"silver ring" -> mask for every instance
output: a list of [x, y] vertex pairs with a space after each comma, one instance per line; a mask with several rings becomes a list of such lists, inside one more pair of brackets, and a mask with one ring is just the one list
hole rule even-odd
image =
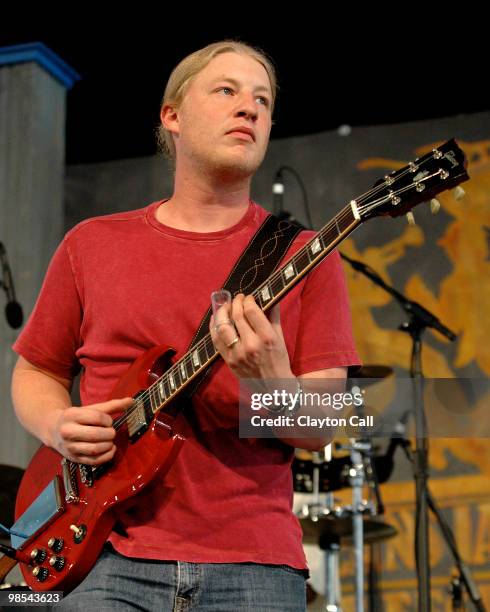
[[239, 337], [237, 335], [230, 343], [226, 345], [226, 348], [230, 349], [234, 347], [239, 341]]

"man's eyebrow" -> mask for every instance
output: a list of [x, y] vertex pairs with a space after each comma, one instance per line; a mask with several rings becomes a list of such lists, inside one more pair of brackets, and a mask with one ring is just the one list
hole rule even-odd
[[[213, 83], [222, 82], [226, 82], [230, 83], [236, 87], [239, 87], [239, 82], [232, 78], [228, 77], [220, 77], [222, 78], [217, 78], [213, 80]], [[264, 91], [268, 93], [270, 95], [272, 95], [271, 89], [266, 86], [260, 85], [254, 88], [255, 91]]]

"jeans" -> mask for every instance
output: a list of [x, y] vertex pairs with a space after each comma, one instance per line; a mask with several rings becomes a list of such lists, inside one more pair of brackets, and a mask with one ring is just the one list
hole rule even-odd
[[207, 612], [304, 612], [306, 608], [306, 584], [304, 572], [282, 565], [268, 565], [251, 563], [201, 564], [184, 562], [143, 560], [125, 557], [117, 553], [111, 548], [106, 548], [91, 571], [80, 585], [64, 598], [62, 602], [52, 608], [53, 612], [74, 612], [92, 610], [116, 610], [121, 611], [138, 610], [152, 612], [182, 612], [186, 611]]

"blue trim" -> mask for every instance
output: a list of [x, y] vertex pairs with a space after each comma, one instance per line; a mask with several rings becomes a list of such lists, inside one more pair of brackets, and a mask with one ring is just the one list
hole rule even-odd
[[29, 43], [4, 47], [0, 47], [0, 66], [14, 64], [30, 62], [35, 61], [50, 74], [64, 85], [67, 89], [71, 89], [75, 82], [81, 79], [80, 75], [42, 42]]

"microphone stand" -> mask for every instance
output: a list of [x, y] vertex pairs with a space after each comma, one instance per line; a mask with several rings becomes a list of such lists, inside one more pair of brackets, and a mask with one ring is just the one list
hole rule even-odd
[[414, 392], [414, 406], [416, 447], [414, 453], [414, 473], [416, 497], [416, 523], [415, 554], [418, 583], [418, 612], [431, 612], [430, 587], [428, 499], [429, 495], [427, 484], [428, 480], [428, 443], [423, 394], [423, 378], [421, 358], [422, 344], [422, 337], [427, 327], [434, 328], [451, 341], [456, 340], [456, 335], [441, 323], [437, 317], [418, 303], [410, 300], [392, 287], [386, 284], [383, 280], [373, 269], [359, 261], [350, 258], [342, 254], [342, 258], [349, 262], [354, 269], [362, 273], [387, 292], [393, 295], [403, 309], [409, 316], [409, 321], [402, 324], [399, 329], [412, 337], [412, 349], [410, 371]]
[[[465, 587], [471, 601], [478, 612], [487, 612], [477, 586], [472, 579], [469, 568], [462, 559], [459, 553], [453, 532], [440, 510], [429, 489], [427, 487], [427, 499], [429, 507], [436, 518], [443, 536], [452, 555], [459, 574], [456, 578], [452, 579], [451, 584], [454, 603], [455, 607], [461, 605], [461, 587]], [[408, 440], [404, 439], [402, 446], [406, 456], [413, 466], [414, 460], [413, 453]]]

